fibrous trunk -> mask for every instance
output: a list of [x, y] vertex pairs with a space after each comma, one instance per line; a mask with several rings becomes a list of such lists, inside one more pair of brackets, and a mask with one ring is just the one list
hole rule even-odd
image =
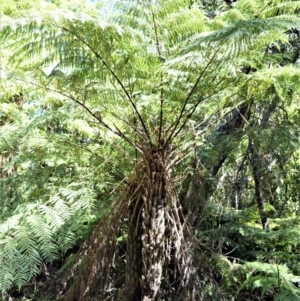
[[[170, 293], [170, 291], [175, 289], [174, 282], [178, 288], [185, 285], [186, 277], [185, 273], [181, 273], [179, 265], [183, 264], [183, 240], [184, 222], [178, 207], [177, 199], [172, 190], [170, 182], [170, 175], [171, 171], [170, 158], [168, 151], [162, 149], [152, 148], [143, 152], [143, 167], [141, 173], [140, 185], [136, 189], [130, 199], [128, 215], [128, 238], [126, 264], [126, 281], [125, 283], [127, 300], [137, 300], [150, 301], [159, 300]], [[189, 263], [187, 261], [186, 268], [189, 272]], [[172, 276], [168, 271], [172, 266]]]
[[157, 300], [159, 295], [160, 288], [162, 281], [163, 266], [166, 264], [168, 251], [168, 243], [166, 239], [166, 230], [167, 218], [165, 210], [167, 205], [167, 201], [166, 197], [167, 193], [167, 184], [170, 171], [167, 160], [166, 151], [153, 148], [149, 150], [145, 150], [143, 158], [144, 172], [141, 176], [141, 183], [136, 192], [136, 196], [131, 197], [128, 215], [128, 231], [126, 287], [132, 291], [128, 295], [131, 299], [148, 300]]
[[[201, 285], [198, 272], [199, 262], [195, 264], [194, 259], [199, 258], [194, 251], [198, 243], [183, 215], [171, 178], [172, 162], [175, 161], [168, 149], [150, 146], [142, 148], [142, 160], [136, 167], [134, 172], [126, 180], [127, 186], [119, 200], [118, 199], [112, 207], [111, 215], [100, 221], [91, 234], [80, 254], [85, 254], [84, 264], [79, 275], [71, 288], [59, 301], [82, 301], [107, 300], [134, 301], [183, 300], [200, 301], [200, 289]], [[121, 228], [127, 224], [126, 260], [120, 259], [124, 256], [118, 256], [120, 246], [118, 240]], [[125, 265], [125, 273], [121, 275], [123, 268], [123, 261]]]

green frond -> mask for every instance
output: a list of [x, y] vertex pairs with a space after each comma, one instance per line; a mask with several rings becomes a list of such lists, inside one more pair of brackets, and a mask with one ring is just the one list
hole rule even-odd
[[171, 46], [179, 42], [184, 40], [197, 33], [202, 32], [205, 26], [205, 19], [203, 13], [198, 9], [190, 9], [175, 13], [169, 16], [166, 20], [162, 19], [159, 24], [160, 29], [163, 34], [163, 41], [166, 42], [166, 46]]
[[220, 47], [221, 52], [233, 56], [250, 49], [255, 45], [255, 47], [266, 45], [279, 39], [283, 41], [287, 39], [283, 32], [292, 27], [297, 25], [299, 21], [298, 18], [281, 16], [268, 19], [241, 20], [232, 25], [226, 27], [226, 28], [210, 33], [204, 34], [200, 34], [192, 39], [190, 44], [185, 51], [187, 52], [193, 51], [205, 44], [209, 46], [213, 44], [215, 48]]
[[[18, 207], [16, 211], [21, 211], [21, 213], [12, 216], [0, 224], [1, 243], [0, 254], [0, 261], [4, 263], [0, 265], [0, 288], [3, 292], [9, 289], [13, 284], [20, 288], [36, 275], [40, 272], [42, 262], [50, 262], [59, 258], [60, 254], [59, 252], [63, 253], [74, 245], [76, 239], [72, 228], [68, 228], [64, 229], [65, 223], [69, 222], [70, 218], [79, 212], [85, 211], [85, 214], [79, 214], [83, 217], [93, 210], [91, 198], [94, 198], [94, 194], [85, 188], [77, 189], [77, 185], [71, 184], [72, 189], [61, 189], [60, 193], [53, 196], [49, 201], [49, 205], [36, 203]], [[10, 273], [6, 273], [9, 268]]]
[[5, 262], [0, 253], [0, 263], [3, 268], [0, 269], [0, 291], [3, 293], [9, 289], [14, 283], [14, 280], [13, 271], [11, 271], [10, 267], [5, 265]]
[[[290, 289], [284, 289], [280, 290], [280, 291], [275, 297], [274, 301], [300, 301], [300, 290], [296, 288], [294, 284], [291, 284]], [[299, 279], [296, 280], [298, 280], [297, 282], [299, 283]]]
[[222, 20], [226, 22], [228, 23], [226, 24], [230, 24], [238, 22], [238, 21], [247, 19], [239, 9], [234, 8], [227, 11], [227, 12], [222, 15]]
[[[279, 292], [276, 295], [275, 300], [292, 300], [296, 301], [300, 300], [300, 289], [293, 284], [299, 282], [300, 278], [290, 273], [287, 267], [282, 265], [254, 262], [248, 262], [243, 266], [249, 270], [249, 274], [246, 281], [244, 282], [243, 286], [250, 288], [254, 290], [258, 288], [261, 289], [263, 296], [267, 291], [271, 291], [277, 288]], [[288, 299], [283, 299], [285, 297]], [[251, 275], [254, 274], [254, 276]]]
[[[39, 272], [39, 267], [42, 262], [40, 257], [37, 251], [37, 245], [35, 239], [28, 233], [26, 228], [22, 227], [16, 227], [15, 230], [15, 237], [10, 239], [6, 241], [3, 247], [0, 251], [0, 257], [2, 262], [0, 270], [0, 276], [4, 277], [0, 280], [1, 284], [1, 291], [3, 292], [7, 290], [14, 283], [19, 289], [25, 284], [34, 276]], [[9, 277], [7, 280], [7, 276], [4, 276], [5, 272], [10, 269]]]
[[[83, 64], [85, 57], [84, 53], [88, 48], [79, 38], [83, 40], [90, 45], [91, 41], [96, 42], [102, 47], [97, 49], [101, 55], [105, 56], [112, 39], [118, 40], [123, 31], [119, 26], [110, 24], [104, 21], [87, 16], [83, 14], [76, 14], [70, 11], [61, 10], [51, 14], [39, 15], [32, 15], [27, 18], [19, 20], [11, 20], [11, 22], [3, 22], [1, 33], [4, 40], [10, 39], [15, 42], [8, 46], [18, 49], [12, 59], [18, 58], [21, 62], [26, 58], [27, 60], [37, 56], [45, 57], [47, 52], [48, 64], [49, 62], [49, 55], [48, 51], [52, 48], [52, 62], [62, 62], [66, 57], [69, 61], [71, 57], [78, 63], [80, 59]], [[22, 47], [18, 47], [20, 40], [23, 40]], [[85, 28], [85, 32], [81, 32], [83, 28]], [[28, 39], [28, 43], [24, 42]]]
[[40, 5], [39, 1], [35, 1], [25, 0], [19, 1], [9, 0], [2, 3], [1, 2], [0, 12], [1, 16], [6, 15], [7, 15], [15, 17], [19, 17], [23, 15], [28, 13], [28, 9], [29, 10]]
[[261, 9], [260, 3], [258, 1], [252, 0], [241, 0], [236, 3], [235, 8], [244, 12], [245, 15], [250, 16], [248, 15], [253, 16], [259, 12], [259, 9]]
[[2, 240], [7, 235], [10, 230], [14, 228], [18, 225], [21, 218], [22, 218], [22, 214], [21, 213], [9, 217], [5, 222], [1, 222], [0, 227], [0, 239]]
[[169, 0], [165, 1], [162, 1], [162, 3], [158, 5], [157, 10], [155, 10], [155, 12], [158, 18], [161, 19], [167, 19], [171, 14], [175, 13], [177, 14], [178, 12], [186, 10], [188, 7], [189, 9], [190, 3], [192, 1], [184, 0]]
[[212, 31], [216, 31], [222, 29], [224, 29], [228, 24], [226, 22], [219, 18], [215, 18], [213, 19], [208, 21], [207, 24], [208, 28]]
[[265, 9], [264, 10], [261, 14], [261, 16], [266, 18], [281, 15], [288, 14], [292, 14], [300, 8], [300, 1], [274, 1], [272, 4]]

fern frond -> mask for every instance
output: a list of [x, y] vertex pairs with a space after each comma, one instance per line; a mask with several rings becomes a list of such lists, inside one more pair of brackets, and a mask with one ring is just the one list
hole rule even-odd
[[283, 289], [277, 294], [276, 295], [274, 301], [300, 301], [300, 290], [296, 288], [295, 287], [292, 283], [290, 289]]
[[166, 20], [162, 19], [158, 25], [160, 27], [160, 31], [163, 33], [162, 37], [162, 41], [167, 44], [165, 45], [171, 47], [177, 43], [186, 39], [197, 33], [202, 32], [205, 27], [205, 20], [204, 16], [200, 10], [196, 9], [183, 10], [185, 11], [175, 13], [170, 16]]
[[239, 9], [235, 8], [229, 10], [223, 15], [222, 16], [222, 20], [226, 22], [230, 25], [230, 24], [238, 22], [238, 21], [247, 19], [247, 17], [245, 17]]
[[288, 14], [292, 14], [300, 8], [300, 1], [282, 1], [284, 2], [279, 1], [275, 1], [274, 3], [265, 9], [264, 10], [261, 14], [261, 16], [267, 18], [279, 15]]
[[192, 39], [190, 44], [185, 50], [185, 52], [194, 51], [204, 46], [201, 45], [214, 45], [214, 47], [221, 47], [223, 53], [230, 55], [237, 55], [255, 46], [256, 47], [266, 46], [273, 41], [280, 40], [284, 41], [288, 38], [284, 34], [285, 31], [290, 28], [298, 25], [299, 19], [289, 16], [285, 17], [281, 16], [268, 19], [241, 20], [232, 25], [228, 26], [225, 28], [211, 33], [199, 35]]
[[[294, 283], [299, 282], [300, 278], [290, 273], [287, 267], [282, 265], [271, 264], [255, 262], [249, 262], [244, 265], [249, 270], [250, 274], [247, 278], [249, 278], [244, 282], [243, 286], [248, 287], [254, 289], [259, 288], [262, 290], [262, 294], [264, 294], [268, 291], [277, 288], [279, 292], [276, 295], [275, 300], [291, 300], [298, 301], [300, 298], [300, 289], [293, 284]], [[252, 276], [253, 272], [256, 275]], [[283, 299], [284, 297], [289, 299]], [[259, 275], [256, 274], [259, 273]]]
[[235, 8], [240, 10], [244, 12], [247, 16], [253, 16], [261, 9], [261, 5], [258, 1], [248, 0], [241, 0], [236, 3]]
[[[10, 20], [10, 22], [4, 22], [2, 26], [1, 35], [4, 40], [9, 39], [14, 40], [14, 46], [12, 43], [10, 47], [16, 47], [20, 49], [15, 52], [14, 60], [19, 59], [26, 62], [29, 59], [39, 56], [43, 57], [47, 52], [47, 57], [52, 57], [52, 63], [59, 62], [62, 64], [65, 58], [69, 59], [73, 57], [78, 62], [83, 63], [85, 45], [81, 44], [75, 35], [69, 34], [73, 32], [82, 37], [88, 42], [91, 37], [88, 36], [86, 31], [82, 33], [78, 25], [83, 23], [86, 30], [89, 28], [89, 32], [93, 33], [92, 37], [102, 49], [108, 50], [107, 43], [110, 38], [118, 39], [123, 32], [120, 26], [111, 24], [89, 16], [84, 14], [76, 14], [70, 11], [60, 10], [52, 14], [44, 14], [33, 15], [20, 20]], [[49, 55], [48, 51], [52, 48], [60, 51], [54, 51]], [[23, 40], [22, 47], [17, 47], [22, 39]], [[24, 36], [28, 39], [28, 43], [24, 43]], [[40, 34], [35, 31], [39, 28]], [[49, 58], [45, 62], [50, 63]], [[104, 55], [107, 53], [103, 51], [102, 54]], [[66, 33], [65, 29], [69, 30]]]
[[190, 5], [190, 1], [184, 0], [168, 0], [166, 1], [162, 1], [162, 3], [157, 6], [157, 11], [156, 11], [158, 19], [167, 19], [171, 14], [176, 13], [177, 15], [178, 11], [183, 11], [187, 9]]

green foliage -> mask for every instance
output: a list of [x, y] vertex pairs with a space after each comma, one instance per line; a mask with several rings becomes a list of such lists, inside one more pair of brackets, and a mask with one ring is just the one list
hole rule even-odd
[[[178, 0], [150, 2], [132, 1], [118, 1], [109, 5], [111, 14], [102, 13], [108, 6], [100, 6], [100, 12], [92, 5], [70, 1], [42, 1], [35, 3], [24, 1], [11, 1], [1, 7], [1, 25], [0, 38], [2, 46], [0, 108], [0, 288], [3, 294], [13, 286], [20, 288], [40, 272], [42, 264], [54, 261], [75, 245], [83, 243], [95, 221], [108, 211], [120, 187], [140, 159], [140, 141], [159, 146], [163, 138], [170, 142], [178, 163], [172, 176], [176, 181], [197, 173], [191, 167], [191, 158], [199, 160], [197, 167], [209, 187], [205, 197], [197, 195], [193, 201], [205, 199], [206, 203], [200, 218], [199, 238], [214, 251], [210, 258], [214, 266], [223, 276], [221, 283], [227, 294], [235, 295], [234, 290], [243, 291], [250, 290], [273, 294], [276, 300], [299, 300], [299, 290], [295, 283], [299, 282], [299, 221], [294, 215], [299, 208], [299, 101], [298, 42], [297, 34], [288, 33], [299, 25], [298, 11], [300, 2], [240, 0], [230, 6], [220, 1], [200, 1], [191, 5], [191, 1]], [[251, 145], [260, 159], [259, 170], [265, 211], [269, 218], [270, 232], [262, 232], [260, 211], [255, 201], [255, 181], [251, 168]], [[249, 105], [250, 117], [242, 120], [243, 126], [234, 128], [231, 116], [245, 104]], [[124, 243], [127, 237], [125, 229], [117, 241]], [[22, 98], [22, 106], [12, 99], [16, 94]], [[231, 263], [233, 257], [239, 264]]]
[[263, 296], [267, 291], [271, 291], [277, 289], [275, 300], [300, 300], [300, 289], [294, 284], [298, 284], [300, 277], [294, 275], [289, 272], [285, 265], [280, 265], [254, 262], [250, 263], [246, 263], [245, 268], [249, 271], [246, 275], [247, 279], [243, 284], [243, 286], [248, 287], [254, 289], [260, 288]]
[[[220, 272], [222, 276], [222, 285], [224, 290], [232, 290], [237, 286], [239, 294], [246, 290], [259, 291], [262, 296], [268, 293], [274, 295], [276, 300], [283, 300], [283, 298], [289, 298], [286, 300], [299, 300], [300, 296], [300, 290], [298, 286], [300, 280], [298, 263], [300, 256], [299, 252], [300, 242], [299, 238], [300, 224], [298, 217], [280, 218], [270, 219], [270, 232], [261, 231], [259, 224], [259, 214], [257, 208], [254, 206], [237, 211], [224, 208], [210, 206], [208, 209], [210, 219], [215, 229], [198, 233], [199, 237], [209, 237], [207, 244], [216, 246], [221, 244], [222, 252], [227, 256], [219, 256], [214, 259], [213, 263]], [[268, 210], [274, 210], [271, 205]]]
[[[91, 203], [90, 196], [90, 192], [86, 189], [81, 189], [71, 190], [71, 186], [69, 189], [62, 189], [59, 194], [50, 199], [47, 204], [37, 203], [33, 203], [16, 208], [15, 214], [2, 223], [0, 230], [2, 247], [0, 251], [1, 265], [1, 280], [0, 280], [2, 292], [6, 291], [11, 285], [16, 285], [20, 288], [39, 272], [42, 261], [46, 262], [50, 262], [58, 258], [69, 249], [73, 246], [76, 241], [74, 228], [79, 227], [84, 215], [87, 220], [87, 213], [83, 213], [88, 210]], [[65, 227], [72, 221], [66, 222], [73, 217], [72, 223], [78, 223], [72, 227]], [[81, 219], [74, 219], [75, 212], [78, 215], [81, 210]]]
[[[111, 146], [107, 144], [100, 146], [101, 139], [99, 133], [87, 122], [81, 121], [82, 112], [69, 104], [64, 104], [50, 93], [32, 95], [31, 101], [24, 101], [21, 110], [3, 96], [2, 101], [3, 113], [6, 117], [5, 122], [0, 129], [1, 133], [0, 148], [3, 165], [1, 166], [0, 191], [1, 195], [0, 234], [1, 245], [0, 250], [0, 287], [3, 294], [13, 286], [20, 288], [41, 272], [41, 267], [46, 263], [50, 263], [61, 258], [64, 253], [75, 245], [79, 245], [88, 234], [94, 222], [107, 210], [106, 206], [111, 202], [108, 196], [106, 201], [101, 202], [100, 195], [106, 195], [106, 191], [117, 176], [118, 171], [112, 167], [118, 160], [112, 163], [113, 159], [105, 158], [105, 153], [110, 153]], [[111, 170], [111, 176], [105, 175], [102, 170]], [[90, 171], [90, 164], [94, 164], [98, 167]], [[30, 95], [25, 89], [24, 94]]]

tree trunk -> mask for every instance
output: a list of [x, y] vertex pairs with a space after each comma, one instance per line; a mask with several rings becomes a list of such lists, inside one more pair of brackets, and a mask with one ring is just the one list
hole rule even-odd
[[[265, 231], [269, 231], [268, 220], [267, 213], [265, 209], [265, 204], [262, 189], [262, 170], [264, 167], [263, 160], [263, 155], [260, 149], [259, 141], [250, 141], [250, 151], [252, 155], [251, 164], [252, 172], [255, 185], [255, 197], [258, 207], [260, 215], [262, 226]], [[271, 102], [266, 110], [263, 114], [261, 120], [259, 121], [259, 125], [262, 130], [268, 125], [270, 117], [274, 112], [278, 104], [279, 99], [277, 95]]]
[[205, 211], [206, 202], [211, 192], [212, 181], [208, 180], [203, 174], [205, 174], [204, 170], [209, 171], [209, 175], [215, 177], [228, 156], [234, 147], [230, 145], [222, 143], [222, 140], [229, 135], [233, 135], [234, 134], [237, 139], [243, 133], [240, 130], [245, 126], [245, 121], [249, 120], [251, 111], [251, 104], [245, 103], [233, 110], [231, 114], [224, 118], [207, 139], [214, 148], [217, 154], [215, 160], [206, 160], [206, 158], [202, 158], [200, 154], [196, 154], [193, 164], [192, 173], [188, 175], [183, 183], [179, 196], [180, 204], [182, 204], [184, 213], [187, 217], [188, 222], [195, 228], [199, 225], [204, 209]]
[[251, 144], [250, 149], [252, 156], [251, 164], [253, 176], [255, 187], [255, 197], [258, 207], [262, 225], [264, 231], [269, 231], [268, 220], [267, 213], [265, 209], [265, 204], [262, 192], [261, 171], [262, 166], [263, 168], [262, 159], [258, 152], [258, 148], [257, 144], [255, 147], [254, 142], [250, 142]]
[[128, 301], [133, 300], [153, 301], [159, 299], [159, 293], [162, 282], [163, 267], [168, 259], [166, 250], [168, 243], [168, 239], [166, 236], [167, 217], [165, 213], [166, 205], [166, 185], [170, 172], [167, 162], [168, 158], [165, 151], [161, 149], [152, 148], [144, 153], [143, 159], [144, 167], [144, 175], [140, 185], [136, 191], [136, 196], [131, 197], [131, 202], [128, 213], [128, 238], [126, 264], [126, 281], [125, 286], [127, 290]]
[[[68, 292], [58, 300], [63, 301], [83, 301], [98, 300], [107, 300], [108, 297], [113, 299], [125, 301], [191, 300], [203, 300], [201, 288], [203, 281], [200, 281], [198, 269], [204, 268], [204, 264], [198, 262], [201, 257], [198, 240], [194, 236], [181, 210], [180, 204], [171, 179], [171, 171], [174, 160], [170, 151], [166, 148], [149, 146], [143, 148], [142, 161], [136, 167], [135, 171], [127, 180], [127, 187], [121, 197], [114, 205], [110, 216], [100, 222], [94, 229], [80, 253], [85, 255], [84, 264], [74, 284]], [[117, 238], [120, 228], [127, 223], [127, 245], [125, 265], [125, 282], [119, 270], [114, 268], [118, 246]], [[101, 278], [100, 282], [97, 274]]]
[[195, 263], [201, 256], [195, 251], [199, 243], [193, 235], [189, 225], [181, 209], [180, 203], [171, 179], [172, 162], [174, 162], [171, 153], [167, 148], [149, 147], [148, 149], [144, 148], [142, 158], [143, 156], [142, 168], [137, 168], [137, 173], [140, 173], [140, 177], [136, 183], [140, 183], [128, 198], [129, 202], [128, 219], [128, 234], [126, 264], [125, 300], [130, 301], [136, 300], [141, 301], [176, 300], [180, 301], [187, 300], [201, 300], [201, 283], [197, 269]]

